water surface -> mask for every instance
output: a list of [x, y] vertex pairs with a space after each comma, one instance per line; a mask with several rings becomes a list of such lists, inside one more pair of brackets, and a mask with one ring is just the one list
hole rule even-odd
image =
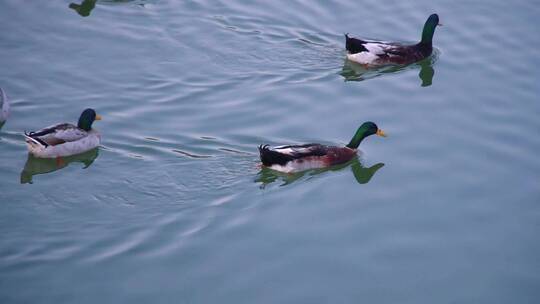
[[[246, 3], [242, 1], [98, 1], [90, 4], [82, 14], [74, 8], [83, 1], [4, 1], [0, 13], [0, 85], [11, 99], [12, 115], [0, 131], [0, 303], [354, 303], [536, 303], [540, 296], [540, 247], [538, 243], [540, 203], [540, 125], [538, 36], [540, 7], [532, 1], [418, 1], [382, 3], [378, 1], [279, 1]], [[361, 145], [362, 155], [344, 166], [294, 175], [282, 175], [258, 168], [257, 145], [312, 142], [346, 144], [358, 126], [367, 119], [375, 122], [390, 135], [386, 139], [370, 137]], [[436, 11], [444, 24], [435, 34], [436, 55], [412, 66], [366, 72], [345, 61], [344, 33], [385, 40], [416, 41], [427, 16]], [[37, 160], [28, 156], [21, 132], [64, 121], [74, 122], [84, 107], [93, 107], [105, 118], [94, 125], [104, 134], [100, 149], [62, 162]]]

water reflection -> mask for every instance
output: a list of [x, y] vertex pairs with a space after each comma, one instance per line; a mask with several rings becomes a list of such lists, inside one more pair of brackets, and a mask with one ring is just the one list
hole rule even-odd
[[314, 176], [325, 172], [342, 170], [350, 166], [353, 174], [358, 184], [364, 184], [368, 183], [377, 171], [384, 166], [384, 163], [378, 163], [370, 167], [364, 167], [356, 157], [354, 159], [344, 164], [334, 166], [327, 168], [323, 168], [314, 170], [310, 170], [296, 173], [285, 173], [273, 170], [265, 167], [261, 169], [255, 181], [256, 182], [261, 184], [261, 188], [263, 188], [270, 184], [279, 180], [284, 181], [280, 186], [288, 185], [298, 180], [307, 174], [310, 176]]
[[56, 159], [51, 159], [35, 158], [32, 154], [28, 153], [28, 158], [22, 171], [20, 176], [20, 180], [21, 184], [28, 183], [32, 183], [33, 176], [40, 174], [44, 174], [53, 172], [66, 167], [71, 163], [78, 162], [83, 163], [84, 165], [83, 169], [88, 168], [94, 161], [98, 156], [98, 148], [79, 154], [67, 157], [64, 157]]
[[97, 0], [84, 0], [81, 4], [73, 3], [69, 3], [69, 8], [70, 8], [76, 11], [80, 16], [85, 17], [89, 16], [91, 12], [94, 8], [96, 4]]
[[430, 57], [415, 63], [408, 65], [392, 65], [376, 68], [367, 68], [359, 64], [346, 59], [345, 60], [340, 74], [345, 78], [345, 81], [361, 81], [377, 77], [389, 73], [395, 73], [412, 69], [420, 68], [419, 77], [420, 78], [422, 87], [430, 86], [432, 83], [433, 77], [435, 73], [433, 66], [435, 61], [435, 56], [430, 56]]
[[435, 73], [435, 71], [433, 67], [433, 59], [429, 58], [427, 58], [415, 64], [418, 66], [419, 64], [420, 68], [419, 77], [420, 78], [422, 82], [421, 86], [423, 87], [430, 86], [432, 83], [433, 78]]
[[83, 0], [80, 4], [74, 3], [69, 3], [69, 8], [70, 8], [77, 12], [80, 16], [85, 17], [89, 16], [91, 12], [95, 7], [97, 2], [101, 4], [106, 4], [111, 5], [127, 3], [136, 4], [144, 6], [145, 1], [127, 0]]

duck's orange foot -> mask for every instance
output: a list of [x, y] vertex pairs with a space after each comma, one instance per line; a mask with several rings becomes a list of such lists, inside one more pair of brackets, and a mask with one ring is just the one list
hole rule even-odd
[[57, 167], [61, 167], [65, 165], [65, 163], [62, 157], [57, 157], [56, 159], [56, 163]]

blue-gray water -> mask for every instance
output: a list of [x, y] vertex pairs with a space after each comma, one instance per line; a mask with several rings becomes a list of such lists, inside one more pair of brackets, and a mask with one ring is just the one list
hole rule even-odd
[[[534, 1], [258, 1], [101, 1], [90, 11], [79, 14], [65, 1], [33, 1], [3, 0], [0, 6], [0, 84], [12, 102], [12, 115], [0, 131], [0, 303], [537, 303], [540, 299], [540, 178], [539, 25], [540, 5]], [[362, 158], [339, 168], [289, 176], [258, 169], [257, 144], [281, 144], [319, 141], [334, 144], [346, 144], [360, 123], [372, 120], [390, 135], [386, 139], [371, 137], [361, 144]], [[343, 33], [386, 40], [416, 41], [427, 16], [437, 11], [444, 26], [437, 29], [434, 40], [437, 51], [431, 60], [402, 69], [366, 74], [345, 62]], [[84, 107], [93, 107], [105, 118], [94, 125], [104, 136], [100, 149], [58, 163], [28, 158], [21, 132], [64, 121], [74, 122]]]

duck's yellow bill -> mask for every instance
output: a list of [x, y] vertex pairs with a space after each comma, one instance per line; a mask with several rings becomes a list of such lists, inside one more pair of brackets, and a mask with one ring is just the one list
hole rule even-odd
[[95, 120], [102, 120], [102, 116], [100, 115], [96, 115]]
[[376, 133], [377, 135], [383, 137], [387, 137], [386, 133], [380, 129], [378, 129]]

